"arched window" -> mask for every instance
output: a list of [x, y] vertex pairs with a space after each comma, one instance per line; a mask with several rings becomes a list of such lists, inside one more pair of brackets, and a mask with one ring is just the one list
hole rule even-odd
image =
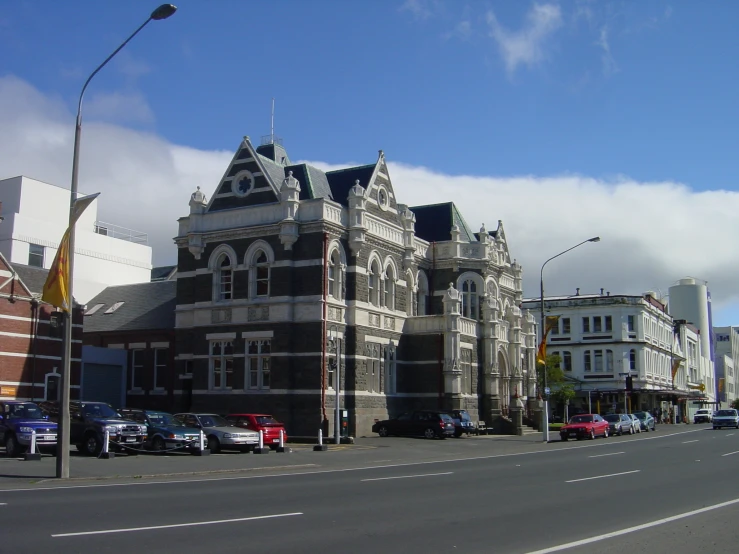
[[464, 280], [462, 287], [462, 315], [465, 317], [475, 319], [479, 319], [479, 312], [478, 297], [476, 283], [471, 280]]
[[328, 272], [328, 294], [337, 300], [342, 300], [342, 285], [341, 258], [338, 250], [334, 250], [329, 257]]
[[232, 262], [229, 256], [224, 253], [219, 258], [216, 265], [216, 273], [215, 275], [216, 285], [215, 289], [216, 293], [216, 300], [219, 301], [231, 300], [233, 297], [233, 269]]
[[269, 296], [270, 290], [270, 267], [269, 260], [266, 254], [263, 250], [257, 250], [252, 258], [251, 276], [252, 292], [251, 297], [265, 297]]
[[415, 288], [411, 271], [406, 272], [406, 315], [410, 317], [418, 315], [418, 305], [417, 296], [415, 293]]
[[428, 303], [429, 293], [429, 288], [428, 281], [424, 272], [419, 270], [418, 277], [418, 283], [416, 295], [417, 315], [421, 316], [428, 315], [430, 311]]
[[379, 306], [380, 273], [379, 266], [376, 261], [372, 263], [368, 277], [368, 300], [371, 305]]
[[395, 277], [394, 270], [392, 265], [388, 265], [385, 270], [384, 289], [384, 303], [385, 307], [392, 310], [395, 309]]

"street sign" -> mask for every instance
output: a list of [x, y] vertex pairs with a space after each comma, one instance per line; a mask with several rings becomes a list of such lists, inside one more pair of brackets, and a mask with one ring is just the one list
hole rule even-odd
[[544, 391], [546, 395], [549, 395], [551, 391], [550, 387], [545, 387]]

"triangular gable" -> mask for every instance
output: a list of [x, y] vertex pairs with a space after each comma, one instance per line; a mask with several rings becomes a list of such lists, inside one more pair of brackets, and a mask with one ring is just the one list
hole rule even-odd
[[503, 225], [502, 220], [498, 220], [498, 227], [496, 231], [496, 240], [503, 244], [503, 248], [505, 255], [505, 259], [509, 264], [511, 261], [511, 259]]
[[0, 294], [15, 297], [33, 298], [34, 296], [31, 290], [23, 281], [15, 270], [1, 252], [0, 254], [0, 286]]
[[369, 180], [369, 185], [366, 190], [365, 197], [377, 203], [377, 191], [382, 185], [388, 193], [388, 203], [391, 208], [397, 210], [397, 201], [390, 177], [384, 153], [381, 149], [380, 151], [373, 172]]
[[244, 137], [243, 141], [231, 161], [205, 210], [209, 212], [279, 202], [279, 188], [284, 178], [284, 169], [273, 162], [257, 153], [251, 144], [248, 137]]

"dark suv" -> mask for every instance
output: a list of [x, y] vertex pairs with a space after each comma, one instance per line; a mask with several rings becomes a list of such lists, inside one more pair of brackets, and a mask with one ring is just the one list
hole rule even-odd
[[148, 434], [145, 446], [149, 449], [158, 452], [167, 450], [186, 449], [192, 450], [199, 449], [200, 441], [200, 429], [188, 427], [171, 414], [165, 412], [149, 410], [124, 408], [120, 410], [122, 416], [128, 419], [147, 426]]
[[[114, 409], [108, 403], [83, 401], [70, 401], [70, 443], [76, 445], [77, 449], [88, 455], [95, 456], [99, 455], [103, 448], [105, 430], [109, 432], [109, 447], [111, 451], [124, 452], [130, 455], [136, 455], [142, 448], [147, 435], [147, 430], [146, 426], [133, 421], [126, 420]], [[57, 402], [44, 402], [39, 405], [49, 416], [53, 421], [58, 421], [59, 411], [59, 406]]]
[[396, 418], [376, 422], [371, 429], [382, 437], [392, 435], [400, 435], [423, 436], [428, 439], [437, 438], [444, 438], [454, 436], [455, 432], [455, 423], [449, 414], [444, 412], [425, 410], [403, 413]]
[[6, 448], [6, 456], [11, 457], [17, 457], [30, 448], [32, 433], [36, 432], [36, 446], [38, 452], [47, 451], [55, 454], [57, 438], [57, 423], [49, 422], [36, 403], [31, 402], [10, 400], [0, 402], [0, 444], [4, 444]]
[[461, 410], [451, 410], [450, 415], [455, 423], [455, 432], [454, 436], [458, 438], [465, 434], [470, 435], [475, 430], [475, 426], [468, 412], [465, 410], [459, 409]]

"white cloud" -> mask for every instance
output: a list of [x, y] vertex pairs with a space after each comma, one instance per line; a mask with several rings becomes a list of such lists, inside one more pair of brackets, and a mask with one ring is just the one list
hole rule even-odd
[[[675, 182], [638, 182], [625, 177], [607, 180], [578, 175], [544, 176], [525, 175], [512, 177], [448, 175], [426, 168], [390, 161], [390, 172], [399, 202], [410, 205], [455, 201], [474, 232], [484, 223], [492, 230], [500, 218], [504, 223], [511, 253], [524, 266], [524, 294], [537, 296], [540, 264], [549, 257], [596, 234], [602, 237], [601, 243], [587, 244], [547, 265], [545, 277], [547, 293], [596, 292], [602, 287], [614, 294], [638, 294], [647, 290], [666, 290], [675, 280], [689, 275], [708, 280], [713, 298], [717, 324], [737, 323], [739, 315], [739, 292], [734, 285], [739, 269], [739, 242], [730, 239], [739, 235], [739, 192], [717, 190], [698, 192]], [[149, 233], [156, 264], [174, 263], [176, 255], [172, 240], [177, 231], [176, 219], [188, 213], [188, 198], [198, 184], [210, 198], [241, 139], [235, 136], [231, 151], [206, 151], [169, 143], [159, 136], [87, 118], [84, 124], [81, 155], [80, 190], [85, 193], [100, 192], [99, 219]], [[44, 95], [22, 80], [2, 76], [0, 86], [0, 179], [21, 174], [66, 187], [70, 177], [73, 134], [73, 114], [57, 97]], [[346, 165], [313, 161], [316, 166], [332, 170]], [[362, 163], [371, 163], [375, 158], [371, 151]]]
[[472, 24], [470, 20], [466, 19], [459, 22], [454, 26], [453, 30], [448, 32], [443, 35], [443, 38], [450, 39], [455, 37], [463, 40], [467, 40], [471, 37], [473, 32], [472, 28]]
[[400, 11], [409, 11], [417, 19], [426, 19], [433, 15], [433, 0], [406, 0], [399, 8]]
[[84, 111], [84, 116], [111, 122], [128, 123], [153, 123], [155, 116], [143, 94], [137, 91], [126, 93], [117, 92], [107, 93], [96, 93], [86, 100], [83, 107]]
[[534, 66], [546, 58], [546, 41], [564, 24], [559, 6], [552, 4], [534, 4], [527, 14], [525, 23], [522, 28], [517, 31], [511, 31], [500, 24], [492, 10], [488, 11], [486, 18], [490, 29], [490, 36], [496, 41], [509, 73], [513, 73], [520, 64]]
[[601, 56], [603, 75], [609, 76], [618, 71], [618, 67], [612, 54], [608, 38], [608, 28], [604, 25], [600, 30], [598, 39], [596, 43], [603, 51]]

